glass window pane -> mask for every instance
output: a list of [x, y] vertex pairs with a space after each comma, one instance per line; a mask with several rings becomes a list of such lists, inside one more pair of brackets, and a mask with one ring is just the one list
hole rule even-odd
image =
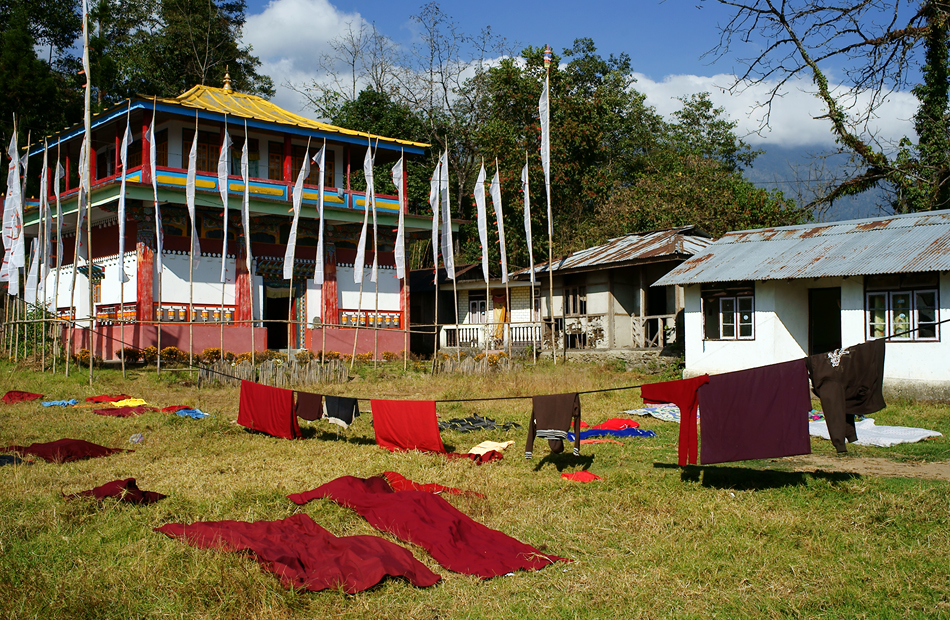
[[722, 298], [720, 300], [721, 332], [721, 338], [736, 338], [735, 322], [736, 320], [735, 305], [735, 298]]
[[868, 313], [869, 335], [872, 338], [880, 338], [886, 336], [887, 322], [887, 293], [879, 293], [877, 294], [870, 294], [867, 296], [868, 302]]
[[739, 338], [753, 338], [753, 297], [738, 297], [737, 303], [739, 312], [738, 313]]
[[915, 300], [917, 315], [917, 328], [918, 326], [917, 338], [922, 339], [933, 339], [937, 337], [937, 332], [936, 323], [938, 319], [936, 304], [936, 291], [918, 291], [915, 296]]
[[720, 335], [719, 314], [718, 310], [719, 308], [718, 300], [714, 298], [704, 298], [702, 301], [704, 316], [704, 335], [706, 339], [711, 340], [719, 339]]
[[[908, 292], [904, 293], [891, 293], [892, 317], [892, 335], [911, 330], [911, 293]], [[906, 334], [895, 338], [910, 338], [912, 334]]]

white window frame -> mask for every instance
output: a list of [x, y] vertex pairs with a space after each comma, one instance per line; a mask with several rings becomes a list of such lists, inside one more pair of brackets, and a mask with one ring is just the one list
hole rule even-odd
[[488, 308], [486, 299], [469, 299], [469, 324], [484, 324], [488, 322], [487, 317]]
[[[890, 338], [891, 342], [940, 342], [940, 313], [939, 292], [937, 288], [929, 288], [871, 291], [865, 293], [866, 310], [865, 315], [865, 322], [866, 340], [871, 340], [882, 337], [888, 337], [898, 331], [906, 331], [902, 326], [899, 330], [894, 326], [898, 324], [894, 319], [894, 296], [909, 295], [910, 299], [909, 319], [907, 329], [914, 330], [907, 334]], [[926, 321], [923, 325], [934, 324], [934, 337], [921, 337], [919, 330], [920, 326], [918, 304], [918, 296], [923, 294], [933, 294], [934, 302], [934, 322]], [[885, 315], [884, 336], [874, 335], [871, 327], [881, 323], [872, 323], [872, 308], [871, 301], [872, 297], [883, 297], [885, 301], [884, 311]]]

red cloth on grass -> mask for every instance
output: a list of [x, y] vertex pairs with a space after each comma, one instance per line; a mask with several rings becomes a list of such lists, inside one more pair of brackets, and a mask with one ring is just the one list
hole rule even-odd
[[494, 450], [490, 450], [482, 454], [460, 453], [444, 453], [445, 457], [450, 460], [461, 459], [468, 459], [472, 461], [477, 465], [494, 461], [501, 460], [504, 458], [502, 453]]
[[639, 423], [633, 419], [611, 418], [602, 423], [596, 425], [591, 428], [595, 429], [616, 430], [624, 430], [630, 428], [639, 428]]
[[100, 395], [86, 398], [86, 402], [95, 403], [100, 403], [115, 402], [132, 398], [131, 396], [124, 394], [119, 394], [115, 395]]
[[522, 569], [537, 570], [563, 558], [545, 555], [538, 550], [503, 533], [480, 524], [455, 508], [440, 496], [420, 491], [394, 491], [384, 478], [377, 477], [362, 479], [344, 475], [309, 492], [287, 496], [294, 502], [301, 505], [311, 500], [325, 497], [354, 510], [366, 519], [376, 529], [389, 533], [403, 541], [422, 546], [444, 567], [458, 573], [477, 575], [485, 579]]
[[138, 488], [134, 477], [122, 480], [115, 480], [89, 490], [66, 496], [67, 498], [94, 497], [100, 501], [107, 497], [113, 497], [125, 502], [145, 505], [153, 503], [167, 496], [163, 494], [150, 491], [143, 491]]
[[463, 490], [456, 488], [449, 487], [434, 483], [424, 484], [417, 483], [408, 479], [396, 472], [387, 471], [382, 474], [389, 483], [393, 490], [398, 491], [412, 490], [432, 493], [437, 494], [445, 493], [454, 494], [470, 494], [482, 498], [487, 498], [484, 494], [472, 491]]
[[14, 391], [8, 391], [0, 400], [7, 404], [11, 404], [35, 400], [43, 397], [43, 395], [22, 391], [12, 390]]
[[140, 415], [146, 412], [154, 411], [158, 411], [157, 408], [140, 405], [138, 406], [115, 407], [99, 409], [94, 409], [94, 413], [99, 415], [119, 417], [130, 417]]
[[317, 524], [307, 514], [296, 514], [282, 520], [249, 522], [232, 521], [196, 522], [189, 525], [172, 523], [154, 529], [173, 538], [178, 538], [195, 547], [237, 552], [250, 551], [263, 568], [275, 574], [283, 586], [315, 591], [340, 588], [351, 594], [371, 588], [388, 576], [404, 577], [414, 585], [425, 588], [442, 579], [414, 558], [408, 550], [381, 538], [368, 535], [337, 537]]
[[88, 458], [102, 457], [127, 450], [109, 448], [82, 440], [66, 438], [45, 443], [34, 443], [29, 446], [10, 446], [0, 449], [0, 452], [16, 452], [33, 455], [52, 463], [61, 463]]
[[392, 451], [418, 450], [432, 452], [444, 453], [445, 449], [440, 436], [434, 401], [384, 400], [372, 399], [371, 404], [375, 436], [377, 444]]
[[171, 413], [175, 413], [178, 411], [186, 409], [191, 409], [192, 407], [185, 405], [177, 405], [165, 407], [161, 409], [162, 412]]
[[576, 472], [570, 473], [562, 473], [561, 477], [568, 480], [586, 483], [604, 479], [586, 470]]
[[690, 464], [696, 464], [698, 453], [698, 440], [696, 424], [696, 414], [698, 403], [698, 391], [701, 386], [709, 382], [709, 375], [705, 374], [700, 376], [688, 379], [642, 385], [641, 390], [641, 399], [648, 404], [661, 404], [672, 403], [677, 405], [681, 413], [678, 452], [678, 465], [683, 466]]
[[293, 439], [302, 437], [294, 409], [293, 391], [264, 385], [248, 381], [242, 381], [240, 394], [238, 423], [250, 429], [266, 433], [272, 436]]

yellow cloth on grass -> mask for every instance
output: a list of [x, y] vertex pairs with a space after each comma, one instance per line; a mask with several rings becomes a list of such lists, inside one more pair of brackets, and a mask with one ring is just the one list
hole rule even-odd
[[501, 452], [510, 446], [514, 444], [514, 441], [501, 442], [485, 441], [470, 449], [469, 454], [481, 455], [493, 450]]
[[146, 401], [142, 399], [134, 398], [131, 398], [113, 402], [110, 404], [115, 407], [132, 407], [136, 406], [145, 405]]

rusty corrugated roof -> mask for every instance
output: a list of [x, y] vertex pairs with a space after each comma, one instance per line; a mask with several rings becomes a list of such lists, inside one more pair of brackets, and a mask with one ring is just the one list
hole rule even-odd
[[658, 280], [655, 285], [687, 284], [902, 273], [950, 270], [950, 211], [930, 212], [812, 225], [769, 228], [729, 233]]
[[[686, 258], [702, 251], [713, 241], [709, 235], [695, 226], [690, 225], [676, 228], [654, 231], [635, 233], [612, 239], [604, 244], [576, 252], [555, 261], [554, 272], [588, 270], [610, 265], [614, 266], [625, 263], [631, 264], [664, 258]], [[535, 266], [535, 273], [545, 273], [548, 268], [547, 262]], [[512, 277], [527, 276], [529, 270], [526, 269], [515, 273]]]

